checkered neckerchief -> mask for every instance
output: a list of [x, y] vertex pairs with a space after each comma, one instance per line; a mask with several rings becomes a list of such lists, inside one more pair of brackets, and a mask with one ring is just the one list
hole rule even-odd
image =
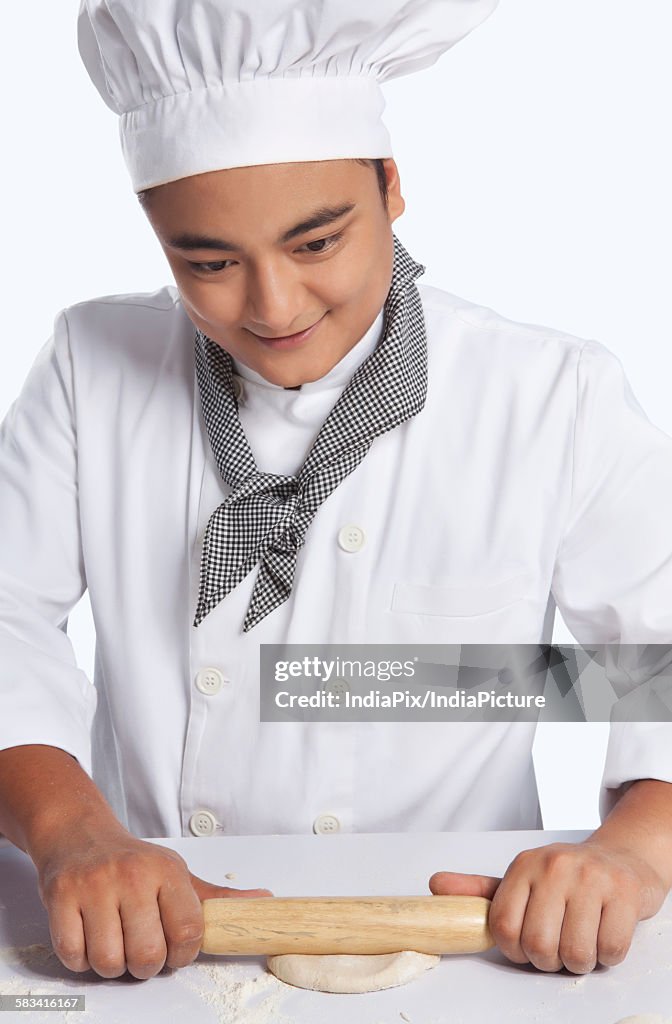
[[427, 361], [425, 324], [421, 300], [413, 279], [425, 272], [425, 266], [415, 263], [395, 235], [392, 281], [384, 309], [384, 334], [376, 348], [358, 368], [324, 422], [297, 476], [259, 472], [240, 421], [232, 382], [233, 358], [220, 346], [197, 329], [195, 343], [196, 369], [201, 402], [209, 439], [221, 476], [232, 490], [228, 498], [211, 514], [203, 541], [200, 588], [194, 626], [198, 626], [205, 616], [260, 563], [243, 626], [245, 633], [290, 596], [299, 548], [304, 544], [306, 532], [321, 503], [360, 464], [375, 438], [418, 413], [424, 405], [427, 386]]

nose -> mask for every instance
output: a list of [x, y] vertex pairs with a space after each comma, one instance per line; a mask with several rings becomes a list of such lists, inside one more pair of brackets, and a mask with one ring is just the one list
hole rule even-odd
[[247, 323], [250, 330], [264, 336], [282, 336], [291, 334], [301, 330], [307, 325], [301, 325], [302, 313], [305, 303], [296, 268], [283, 266], [280, 262], [267, 261], [264, 265], [259, 265], [250, 273], [247, 284]]

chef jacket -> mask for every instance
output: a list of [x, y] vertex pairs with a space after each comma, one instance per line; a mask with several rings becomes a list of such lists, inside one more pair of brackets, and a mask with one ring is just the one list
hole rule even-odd
[[[229, 493], [209, 447], [195, 375], [194, 329], [174, 288], [90, 300], [64, 309], [3, 423], [0, 435], [0, 747], [37, 743], [58, 746], [79, 759], [130, 831], [147, 836], [355, 831], [535, 829], [541, 822], [531, 749], [536, 725], [523, 722], [259, 722], [259, 643], [551, 643], [556, 605], [579, 643], [668, 643], [672, 634], [672, 439], [650, 423], [632, 393], [619, 361], [603, 344], [516, 322], [436, 288], [420, 284], [428, 344], [428, 394], [422, 412], [376, 439], [363, 461], [323, 502], [300, 549], [291, 597], [246, 635], [241, 631], [257, 568], [194, 629], [203, 536], [210, 515]], [[292, 391], [273, 385], [241, 363], [233, 363], [242, 424], [260, 470], [296, 474], [328, 413], [361, 361], [375, 348], [383, 328], [383, 309], [359, 343], [324, 377]], [[672, 781], [670, 726], [646, 723], [612, 726], [601, 792], [602, 815], [615, 803], [619, 788], [640, 777]], [[67, 615], [88, 588], [96, 634], [94, 684], [78, 667], [67, 632]]]

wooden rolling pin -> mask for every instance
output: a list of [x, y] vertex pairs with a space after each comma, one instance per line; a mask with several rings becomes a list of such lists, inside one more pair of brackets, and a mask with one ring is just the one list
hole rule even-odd
[[207, 899], [202, 902], [205, 928], [201, 952], [228, 955], [331, 954], [379, 954], [408, 950], [431, 954], [484, 952], [494, 945], [487, 923], [490, 901], [482, 897], [429, 895], [404, 897], [276, 897]]

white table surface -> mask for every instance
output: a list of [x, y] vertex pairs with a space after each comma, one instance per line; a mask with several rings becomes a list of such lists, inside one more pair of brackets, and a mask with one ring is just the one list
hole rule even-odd
[[[0, 849], [0, 994], [11, 976], [16, 994], [18, 974], [27, 991], [86, 994], [87, 1012], [8, 1012], [0, 1017], [0, 1024], [72, 1021], [76, 1024], [117, 1024], [197, 1021], [206, 1024], [294, 1024], [344, 1022], [348, 1024], [533, 1024], [612, 1024], [629, 1014], [656, 1013], [672, 1017], [672, 897], [657, 916], [639, 924], [627, 959], [618, 967], [597, 969], [589, 975], [545, 974], [528, 965], [513, 965], [496, 949], [483, 954], [443, 957], [438, 967], [406, 986], [363, 995], [336, 995], [292, 989], [266, 976], [263, 958], [198, 957], [197, 965], [140, 982], [128, 975], [107, 981], [90, 972], [77, 975], [66, 970], [56, 959], [41, 967], [9, 966], [8, 948], [49, 942], [47, 915], [37, 895], [35, 870], [29, 859], [15, 848]], [[154, 840], [179, 851], [195, 874], [217, 883], [244, 888], [267, 886], [277, 895], [404, 895], [428, 893], [427, 880], [435, 870], [446, 869], [501, 875], [517, 851], [555, 841], [580, 841], [587, 832], [518, 832], [419, 834], [355, 834], [324, 836], [257, 836]], [[203, 989], [203, 981], [225, 987], [232, 979], [255, 980], [262, 995], [227, 1010], [209, 1003]], [[275, 1004], [270, 1015], [259, 1004], [272, 995]]]

